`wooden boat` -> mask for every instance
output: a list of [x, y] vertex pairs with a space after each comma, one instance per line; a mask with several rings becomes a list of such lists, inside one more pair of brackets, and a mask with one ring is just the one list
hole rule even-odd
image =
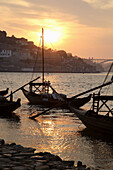
[[[97, 95], [93, 95], [93, 102], [92, 109], [90, 110], [86, 110], [88, 111], [84, 110], [78, 109], [73, 106], [70, 105], [70, 110], [75, 113], [75, 114], [82, 122], [87, 128], [91, 130], [95, 130], [99, 132], [110, 134], [113, 134], [113, 107], [111, 110], [107, 103], [109, 101], [113, 101], [113, 96], [99, 95], [99, 94]], [[101, 109], [104, 107], [105, 110]], [[104, 116], [103, 114], [104, 112]]]
[[36, 94], [38, 93], [28, 91], [23, 88], [22, 89], [22, 90], [25, 96], [28, 100], [30, 103], [31, 104], [39, 105], [47, 107], [55, 107], [55, 108], [59, 107], [64, 108], [68, 108], [68, 103], [72, 103], [71, 104], [76, 106], [76, 108], [78, 108], [84, 105], [90, 101], [91, 97], [91, 95], [86, 96], [88, 97], [78, 98], [74, 98], [76, 99], [71, 100], [71, 98], [67, 98], [66, 95], [57, 93], [54, 90], [51, 94], [49, 93], [42, 93]]
[[0, 95], [3, 96], [8, 94], [9, 88], [8, 88], [5, 90], [0, 91]]
[[[22, 89], [23, 93], [30, 103], [30, 104], [34, 104], [43, 106], [52, 107], [58, 107], [67, 108], [71, 107], [69, 105], [73, 106], [77, 108], [78, 108], [84, 105], [89, 102], [91, 98], [91, 94], [86, 97], [79, 98], [77, 97], [81, 97], [80, 96], [93, 91], [109, 85], [113, 83], [113, 80], [110, 81], [98, 86], [88, 90], [80, 93], [68, 99], [66, 95], [57, 93], [50, 84], [50, 82], [36, 83], [34, 83], [32, 82], [36, 80], [35, 78], [34, 80], [29, 83], [28, 83], [22, 87], [21, 86], [21, 91]], [[27, 85], [29, 85], [29, 91], [24, 89], [24, 87]], [[52, 92], [50, 95], [49, 91], [49, 88], [51, 88]], [[38, 89], [42, 86], [43, 88], [43, 90]], [[37, 90], [40, 93], [36, 93]], [[35, 88], [33, 91], [33, 87]]]
[[71, 98], [66, 98], [68, 97], [64, 94], [59, 94], [51, 85], [49, 81], [45, 81], [44, 74], [44, 31], [42, 27], [42, 58], [42, 81], [41, 83], [37, 83], [31, 82], [29, 84], [29, 91], [24, 88], [21, 88], [22, 91], [25, 96], [28, 100], [30, 104], [39, 105], [49, 107], [60, 107], [67, 108], [68, 106], [68, 104], [67, 103], [72, 101], [76, 106], [77, 108], [82, 106], [88, 102], [91, 98], [90, 94], [88, 97], [77, 99], [78, 98], [71, 100]]
[[12, 97], [11, 100], [7, 100], [5, 97], [1, 96], [0, 97], [0, 116], [10, 116], [12, 113], [13, 112], [18, 108], [21, 106], [20, 101], [20, 99], [17, 99], [17, 101], [12, 101]]

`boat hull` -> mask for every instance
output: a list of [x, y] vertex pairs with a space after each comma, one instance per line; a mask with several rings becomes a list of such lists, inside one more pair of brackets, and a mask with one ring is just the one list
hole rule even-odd
[[97, 115], [93, 113], [91, 113], [91, 111], [78, 110], [78, 109], [71, 107], [71, 111], [75, 113], [76, 115], [82, 122], [87, 128], [91, 130], [91, 129], [94, 130], [104, 133], [111, 134], [113, 134], [113, 117], [110, 117], [102, 115]]
[[81, 107], [82, 106], [88, 102], [90, 101], [91, 97], [90, 95], [87, 97], [75, 99], [71, 100], [71, 98], [64, 98], [64, 100], [54, 99], [52, 96], [52, 94], [47, 94], [49, 95], [45, 97], [43, 94], [38, 94], [31, 92], [28, 91], [24, 89], [22, 89], [22, 91], [25, 96], [28, 100], [30, 104], [39, 105], [49, 107], [53, 107], [58, 108], [56, 107], [65, 108], [69, 108], [68, 105], [68, 104], [72, 102], [72, 105], [73, 103], [76, 107], [77, 108]]
[[42, 93], [42, 95], [27, 91], [28, 90], [22, 89], [22, 91], [26, 98], [28, 99], [29, 103], [30, 104], [43, 106], [48, 107], [54, 106], [57, 107], [61, 107], [63, 105], [65, 108], [66, 106], [64, 101], [60, 101], [57, 99], [53, 99], [49, 93], [48, 96], [44, 96]]
[[13, 112], [18, 108], [21, 106], [20, 101], [20, 99], [16, 100], [18, 101], [8, 101], [0, 102], [0, 116], [8, 116], [12, 114], [12, 112]]
[[0, 91], [0, 95], [3, 96], [7, 94], [8, 94], [8, 92], [9, 88], [8, 88], [5, 90]]

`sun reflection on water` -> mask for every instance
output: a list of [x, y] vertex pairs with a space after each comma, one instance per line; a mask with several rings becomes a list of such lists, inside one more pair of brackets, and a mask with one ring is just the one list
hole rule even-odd
[[[5, 141], [9, 143], [13, 142], [29, 147], [35, 147], [37, 152], [50, 152], [61, 157], [64, 160], [74, 160], [76, 164], [80, 160], [86, 165], [95, 167], [97, 170], [101, 165], [101, 169], [113, 169], [113, 141], [111, 141], [111, 135], [110, 138], [110, 142], [103, 141], [97, 138], [97, 134], [95, 134], [96, 138], [94, 138], [94, 134], [90, 135], [87, 133], [83, 132], [84, 127], [78, 119], [72, 114], [63, 110], [62, 111], [56, 110], [51, 111], [44, 115], [42, 115], [36, 118], [36, 121], [29, 119], [29, 115], [34, 111], [38, 112], [39, 111], [43, 111], [43, 109], [41, 110], [35, 106], [30, 107], [27, 101], [24, 97], [20, 90], [16, 97], [21, 97], [22, 101], [22, 106], [15, 111], [20, 117], [20, 121], [10, 121], [6, 119], [0, 119], [0, 126], [2, 130], [0, 135]], [[58, 92], [66, 94], [70, 97], [86, 90], [91, 88], [102, 83], [105, 76], [105, 74], [64, 74], [54, 74], [46, 74], [46, 78], [51, 81], [51, 83]], [[7, 73], [9, 78], [10, 82], [13, 83], [12, 89], [13, 91], [19, 87], [20, 87], [29, 80], [30, 73]], [[0, 87], [1, 85], [1, 89], [4, 89], [4, 84], [1, 79]], [[6, 87], [9, 87], [9, 82], [5, 82]], [[5, 73], [0, 73], [2, 78]], [[87, 106], [91, 106], [90, 102]], [[77, 132], [82, 130], [82, 133]], [[112, 90], [110, 92], [112, 95]], [[37, 76], [37, 73], [34, 75]]]
[[[59, 153], [57, 154], [62, 155], [63, 153], [66, 155], [66, 159], [68, 156], [68, 159], [70, 155], [67, 156], [67, 151], [68, 153], [73, 147], [73, 146], [77, 145], [77, 139], [75, 139], [75, 135], [77, 134], [73, 134], [75, 126], [74, 127], [74, 123], [72, 118], [72, 123], [70, 126], [69, 122], [68, 117], [63, 117], [62, 115], [57, 117], [57, 115], [44, 115], [37, 119], [38, 123], [38, 128], [35, 128], [34, 131], [34, 135], [38, 134], [42, 139], [43, 137], [44, 141], [42, 141], [40, 146], [42, 150], [43, 149], [46, 149], [46, 151], [51, 151], [53, 153]], [[70, 146], [70, 141], [72, 142], [72, 146]], [[79, 145], [78, 147], [75, 148], [79, 148]], [[65, 151], [66, 153], [64, 153]], [[38, 149], [39, 151], [39, 148]]]

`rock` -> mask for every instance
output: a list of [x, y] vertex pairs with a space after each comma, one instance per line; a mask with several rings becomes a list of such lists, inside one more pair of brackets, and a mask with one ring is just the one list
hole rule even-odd
[[11, 143], [10, 146], [12, 146], [16, 145], [16, 143]]
[[37, 149], [24, 147], [20, 145], [16, 145], [15, 143], [7, 144], [4, 143], [6, 142], [2, 139], [0, 139], [0, 169], [7, 170], [88, 170], [88, 168], [86, 168], [86, 165], [82, 165], [82, 162], [78, 160], [77, 167], [74, 166], [74, 161], [63, 161], [59, 156], [55, 155], [52, 154], [48, 152], [43, 152], [35, 153], [33, 152]]
[[35, 167], [39, 167], [43, 165], [43, 163], [41, 162], [36, 162], [35, 165]]
[[77, 162], [77, 167], [81, 167], [82, 166], [82, 162], [80, 161]]
[[52, 161], [62, 161], [62, 159], [58, 156], [45, 152], [44, 154], [44, 158], [48, 160], [49, 162], [49, 160]]
[[4, 145], [5, 143], [4, 139], [0, 139], [0, 145]]
[[74, 166], [74, 161], [62, 161], [64, 165], [69, 166]]
[[28, 168], [21, 166], [16, 166], [11, 168], [13, 169], [11, 170], [28, 170]]
[[35, 167], [35, 170], [50, 170], [49, 166], [45, 165], [43, 166], [41, 166]]

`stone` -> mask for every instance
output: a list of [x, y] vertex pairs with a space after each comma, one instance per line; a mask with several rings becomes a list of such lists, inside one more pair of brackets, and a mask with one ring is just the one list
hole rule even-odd
[[4, 139], [0, 139], [0, 145], [4, 145], [5, 143]]
[[41, 167], [37, 166], [39, 167], [35, 167], [35, 170], [50, 170], [49, 166], [45, 165], [43, 166], [39, 166]]
[[2, 156], [7, 158], [12, 156], [12, 154], [8, 153], [7, 154], [3, 154]]
[[80, 161], [77, 162], [77, 167], [78, 167], [82, 166], [82, 162]]
[[36, 160], [36, 162], [40, 162], [44, 164], [48, 163], [48, 161], [46, 160]]
[[35, 165], [35, 167], [38, 167], [43, 166], [43, 163], [41, 162], [36, 162]]
[[86, 165], [82, 165], [82, 162], [78, 160], [77, 167], [74, 166], [74, 161], [63, 161], [59, 156], [51, 154], [52, 153], [46, 152], [40, 152], [38, 153], [34, 151], [37, 149], [24, 147], [20, 145], [16, 145], [15, 143], [7, 144], [5, 144], [5, 140], [1, 139], [0, 144], [0, 170], [38, 170], [91, 170], [87, 168], [86, 169]]
[[16, 145], [16, 143], [11, 143], [10, 146], [12, 146]]
[[44, 156], [44, 158], [48, 160], [49, 162], [49, 160], [54, 161], [62, 161], [62, 160], [59, 156], [55, 156], [55, 155], [49, 153], [45, 153]]
[[34, 156], [34, 154], [33, 153], [25, 152], [21, 152], [23, 153], [18, 153], [14, 154], [14, 156], [18, 156], [29, 157]]
[[62, 163], [66, 166], [74, 166], [74, 161], [62, 161]]
[[35, 155], [31, 156], [31, 159], [44, 160], [44, 157], [42, 156]]
[[13, 169], [11, 170], [28, 170], [28, 168], [21, 166], [16, 166], [11, 168]]
[[11, 157], [9, 158], [13, 161], [23, 161], [24, 158], [25, 160], [25, 157], [21, 156], [17, 156], [19, 157]]

